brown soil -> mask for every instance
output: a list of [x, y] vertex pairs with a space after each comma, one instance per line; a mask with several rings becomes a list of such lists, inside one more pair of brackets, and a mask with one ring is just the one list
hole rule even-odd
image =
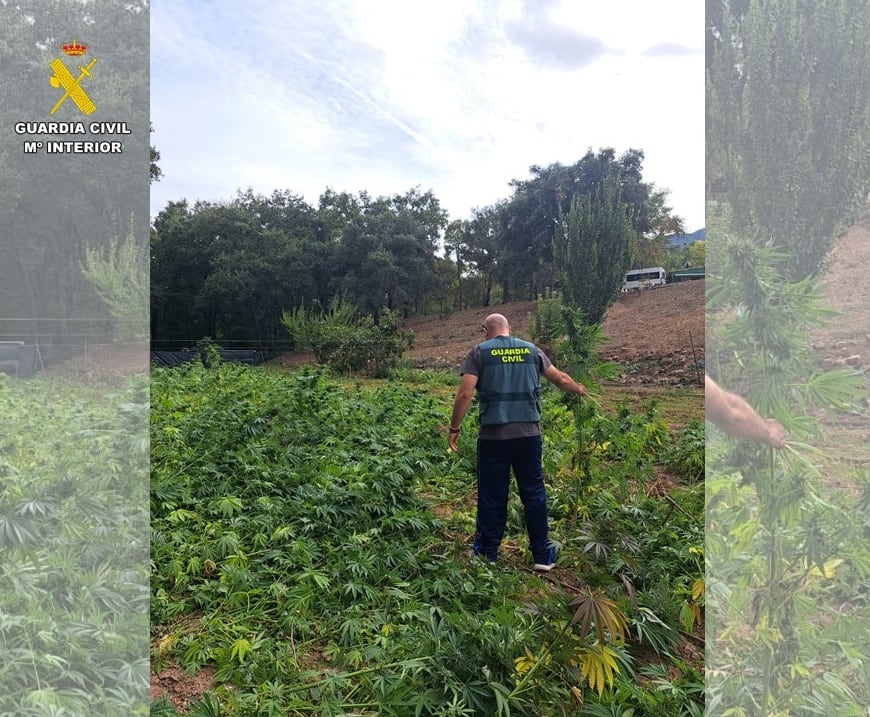
[[81, 354], [66, 361], [46, 367], [44, 375], [70, 379], [94, 386], [122, 386], [126, 377], [147, 376], [150, 368], [149, 344], [144, 342], [129, 342], [120, 344], [90, 346]]
[[214, 669], [207, 666], [192, 675], [186, 674], [182, 668], [174, 664], [170, 664], [161, 669], [159, 676], [152, 673], [150, 679], [150, 700], [153, 701], [165, 696], [172, 707], [177, 711], [183, 713], [187, 712], [188, 703], [200, 698], [205, 692], [214, 689], [213, 675]]
[[[608, 310], [602, 323], [602, 330], [607, 339], [599, 351], [602, 358], [617, 362], [622, 368], [621, 383], [677, 384], [698, 384], [698, 370], [703, 374], [704, 342], [704, 281], [696, 280], [622, 295]], [[448, 315], [423, 317], [409, 320], [405, 325], [415, 334], [415, 347], [405, 355], [415, 367], [457, 370], [468, 350], [482, 339], [481, 321], [491, 312], [503, 313], [510, 323], [513, 334], [531, 340], [530, 326], [534, 316], [535, 302], [514, 302], [505, 304], [466, 310]]]
[[[862, 279], [870, 262], [870, 207], [861, 219], [835, 244], [824, 279], [823, 305], [835, 309], [839, 314], [826, 319], [823, 326], [812, 332], [811, 346], [827, 368], [851, 369], [864, 375], [863, 386], [868, 389], [866, 378], [870, 369], [870, 284]], [[866, 468], [870, 463], [870, 451], [867, 447], [870, 440], [870, 414], [866, 397], [859, 408], [834, 413], [830, 412], [818, 415], [822, 426], [822, 439], [825, 452], [831, 459]], [[825, 483], [841, 485], [843, 481], [829, 476]]]
[[860, 223], [852, 227], [836, 244], [831, 252], [829, 265], [823, 279], [824, 297], [823, 303], [837, 311], [837, 315], [825, 320], [824, 326], [813, 332], [813, 347], [829, 367], [849, 367], [866, 372], [870, 366], [870, 283], [863, 281], [863, 275], [870, 263], [870, 211], [868, 216]]

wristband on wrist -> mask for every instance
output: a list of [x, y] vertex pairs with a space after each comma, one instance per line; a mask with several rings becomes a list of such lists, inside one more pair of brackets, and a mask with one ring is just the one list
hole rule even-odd
[[459, 427], [453, 428], [455, 427], [451, 426], [449, 428], [449, 433], [453, 434], [457, 434], [461, 432]]

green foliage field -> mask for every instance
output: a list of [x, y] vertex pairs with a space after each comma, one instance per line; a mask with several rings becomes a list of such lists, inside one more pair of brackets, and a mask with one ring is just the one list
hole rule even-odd
[[41, 380], [17, 382], [0, 373], [0, 547], [3, 556], [0, 571], [0, 643], [4, 653], [0, 666], [0, 715], [145, 715], [148, 706], [147, 539], [148, 514], [145, 508], [148, 482], [147, 385], [111, 393]]
[[[512, 501], [503, 559], [494, 567], [470, 558], [474, 511], [474, 420], [467, 420], [458, 455], [447, 453], [444, 429], [451, 405], [441, 376], [414, 375], [414, 384], [396, 379], [358, 383], [309, 368], [289, 373], [225, 364], [208, 369], [199, 364], [152, 372], [151, 604], [153, 669], [176, 664], [193, 673], [206, 666], [214, 669], [214, 687], [189, 708], [198, 715], [526, 715], [615, 714], [634, 708], [634, 715], [703, 714], [700, 652], [686, 649], [703, 630], [703, 487], [672, 458], [676, 447], [703, 453], [703, 442], [672, 436], [652, 404], [643, 413], [616, 406], [610, 411], [567, 401], [555, 390], [544, 395], [545, 455], [554, 537], [560, 544], [559, 568], [548, 580], [530, 572], [520, 503]], [[175, 714], [166, 699], [152, 703], [152, 714]]]

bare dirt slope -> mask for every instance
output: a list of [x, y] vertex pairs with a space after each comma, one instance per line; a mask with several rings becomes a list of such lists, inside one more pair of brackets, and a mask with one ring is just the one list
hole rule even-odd
[[850, 366], [866, 372], [870, 367], [870, 283], [865, 278], [870, 262], [870, 209], [863, 220], [851, 228], [836, 244], [831, 253], [827, 270], [823, 278], [824, 304], [836, 310], [839, 314], [826, 320], [824, 326], [813, 332], [813, 347], [830, 366]]
[[[599, 352], [602, 358], [613, 360], [623, 366], [622, 383], [683, 384], [697, 383], [696, 361], [699, 371], [703, 374], [704, 340], [704, 281], [695, 280], [623, 295], [606, 313], [601, 329], [608, 339]], [[404, 326], [415, 334], [415, 347], [406, 355], [416, 367], [457, 369], [468, 350], [482, 339], [481, 321], [491, 312], [503, 313], [510, 321], [513, 334], [531, 340], [530, 326], [534, 316], [535, 302], [513, 302], [458, 312], [444, 316], [429, 316], [409, 320]]]
[[[827, 368], [845, 368], [860, 372], [864, 377], [864, 389], [868, 388], [866, 379], [870, 370], [870, 283], [864, 279], [870, 262], [870, 207], [861, 219], [839, 240], [832, 251], [823, 282], [824, 289], [823, 304], [836, 310], [838, 314], [827, 319], [823, 326], [813, 332], [811, 342], [814, 350]], [[866, 468], [870, 463], [870, 451], [867, 446], [870, 441], [870, 413], [866, 397], [860, 407], [840, 412], [827, 412], [819, 416], [822, 426], [822, 437], [830, 457], [835, 457], [857, 467]]]

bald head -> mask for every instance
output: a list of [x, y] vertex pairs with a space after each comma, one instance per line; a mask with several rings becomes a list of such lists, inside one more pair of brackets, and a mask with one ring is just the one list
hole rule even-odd
[[483, 322], [487, 337], [492, 337], [506, 335], [510, 335], [510, 326], [505, 316], [501, 314], [495, 313], [486, 317]]

